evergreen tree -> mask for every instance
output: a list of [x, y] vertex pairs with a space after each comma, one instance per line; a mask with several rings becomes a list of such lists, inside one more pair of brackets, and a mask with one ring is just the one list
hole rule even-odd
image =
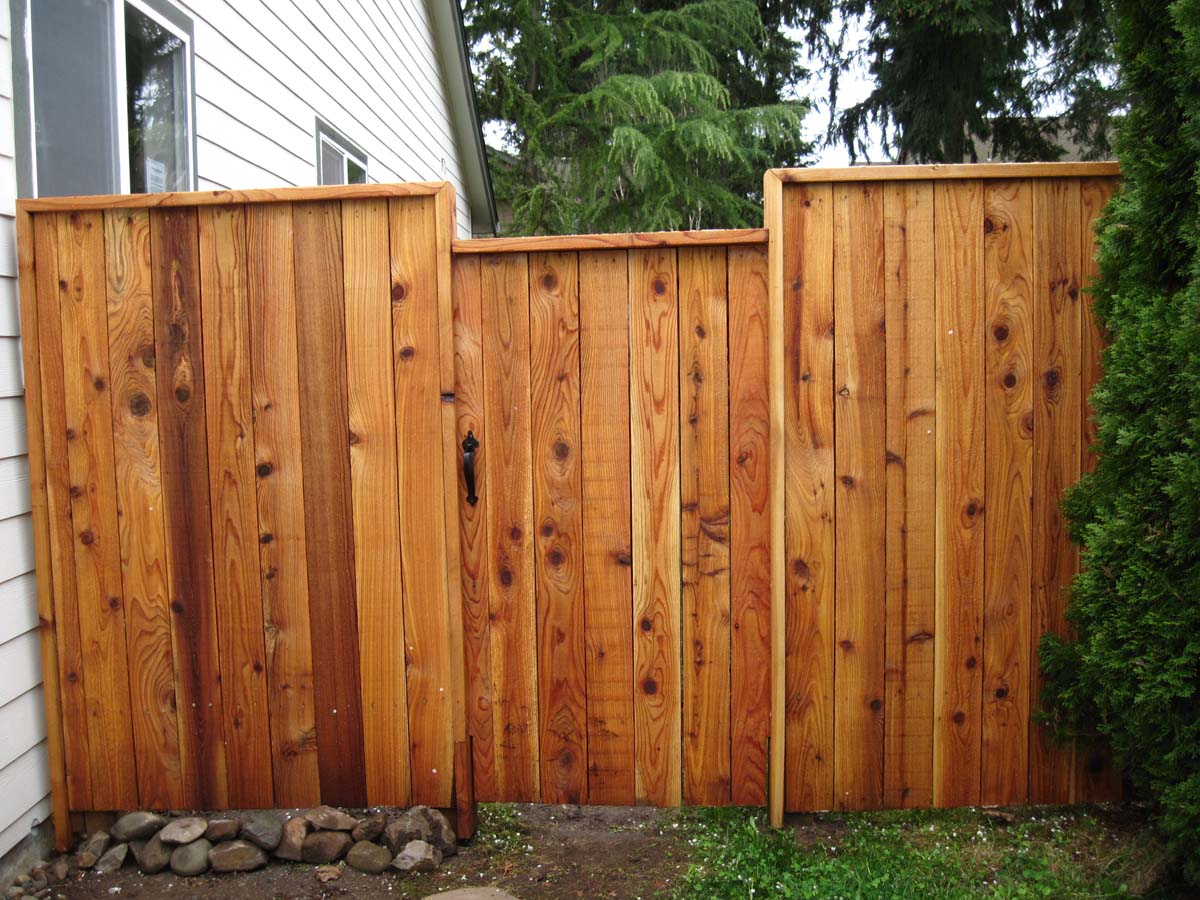
[[801, 163], [810, 149], [800, 135], [806, 103], [780, 102], [773, 92], [796, 70], [794, 47], [778, 32], [771, 36], [752, 0], [693, 0], [686, 2], [619, 0], [467, 0], [465, 6], [482, 118], [499, 124], [512, 154], [493, 154], [493, 174], [499, 201], [510, 208], [514, 233], [567, 233], [761, 225], [761, 179], [765, 168]]

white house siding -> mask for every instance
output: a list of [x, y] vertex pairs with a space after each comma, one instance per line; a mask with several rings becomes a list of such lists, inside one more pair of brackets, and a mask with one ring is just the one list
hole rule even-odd
[[[194, 38], [198, 189], [311, 185], [317, 182], [315, 125], [318, 117], [368, 154], [368, 175], [373, 182], [449, 180], [457, 190], [459, 235], [471, 236], [471, 221], [443, 76], [426, 3], [446, 0], [210, 0], [176, 3], [194, 20]], [[0, 0], [0, 857], [51, 815], [37, 619], [16, 279], [14, 211], [16, 195], [10, 5]]]

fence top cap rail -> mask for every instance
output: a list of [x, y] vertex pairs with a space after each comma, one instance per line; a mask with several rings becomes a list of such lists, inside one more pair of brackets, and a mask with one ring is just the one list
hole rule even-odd
[[786, 183], [797, 183], [936, 180], [955, 179], [1000, 179], [1054, 177], [1118, 177], [1120, 173], [1117, 162], [1041, 162], [1037, 163], [994, 163], [910, 165], [875, 165], [829, 168], [771, 169], [767, 175]]
[[243, 189], [145, 194], [94, 195], [18, 199], [16, 206], [25, 213], [64, 212], [111, 209], [179, 207], [275, 202], [323, 201], [399, 197], [432, 196], [447, 188], [453, 189], [448, 182], [396, 183]]
[[767, 229], [732, 229], [604, 234], [558, 235], [465, 239], [453, 241], [453, 252], [460, 254], [596, 250], [706, 246], [741, 244], [766, 244], [768, 237]]

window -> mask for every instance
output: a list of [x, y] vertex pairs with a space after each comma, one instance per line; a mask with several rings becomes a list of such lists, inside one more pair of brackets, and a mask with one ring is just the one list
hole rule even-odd
[[367, 184], [367, 159], [364, 153], [323, 122], [317, 120], [318, 183], [322, 185], [347, 184]]
[[194, 185], [191, 22], [166, 0], [36, 0], [29, 5], [30, 102], [32, 106], [33, 148], [32, 186], [38, 196], [188, 190]]

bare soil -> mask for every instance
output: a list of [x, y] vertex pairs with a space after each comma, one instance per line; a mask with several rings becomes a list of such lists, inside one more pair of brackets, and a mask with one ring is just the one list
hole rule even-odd
[[496, 885], [522, 900], [570, 900], [589, 898], [619, 900], [649, 900], [671, 889], [687, 868], [687, 848], [673, 811], [641, 808], [534, 806], [511, 807], [502, 823], [495, 823], [432, 874], [405, 877], [391, 873], [371, 877], [343, 866], [341, 877], [322, 885], [316, 878], [316, 866], [275, 862], [260, 871], [238, 875], [208, 875], [186, 879], [168, 872], [152, 876], [143, 875], [131, 864], [109, 877], [86, 872], [56, 887], [50, 896], [67, 900], [167, 900], [259, 900], [324, 900], [328, 898], [419, 898], [460, 887]]

